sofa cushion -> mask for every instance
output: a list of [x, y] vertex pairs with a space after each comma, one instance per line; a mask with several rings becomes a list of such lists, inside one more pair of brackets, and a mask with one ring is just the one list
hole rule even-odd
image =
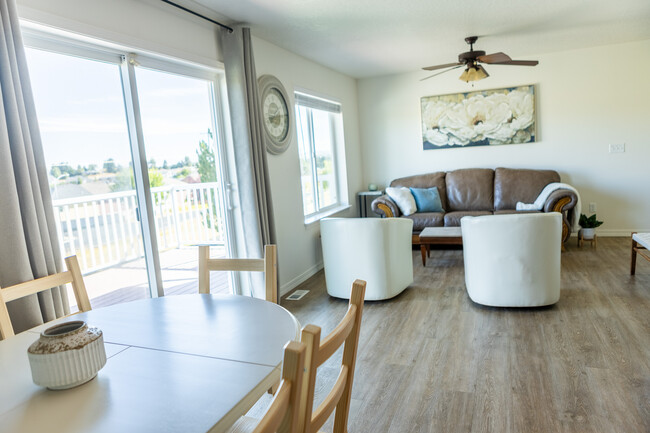
[[400, 186], [407, 187], [424, 188], [437, 187], [439, 192], [443, 209], [448, 209], [448, 206], [446, 194], [446, 187], [445, 182], [446, 172], [436, 172], [425, 174], [400, 178], [393, 180], [390, 185], [391, 187]]
[[457, 211], [453, 212], [449, 212], [444, 215], [444, 227], [451, 227], [460, 226], [460, 219], [465, 216], [475, 216], [492, 215], [492, 211]]
[[415, 200], [417, 208], [417, 212], [443, 212], [440, 195], [437, 187], [432, 187], [430, 188], [410, 188], [412, 194]]
[[494, 215], [501, 215], [514, 214], [535, 213], [541, 213], [541, 211], [535, 210], [527, 210], [519, 211], [512, 209], [508, 209], [506, 210], [496, 210], [494, 211]]
[[511, 168], [497, 168], [495, 171], [494, 184], [494, 209], [499, 210], [516, 209], [516, 202], [529, 203], [533, 203], [547, 184], [554, 182], [559, 182], [560, 178], [559, 174], [553, 170], [509, 169]]
[[492, 211], [494, 204], [494, 171], [491, 169], [461, 169], [448, 172], [445, 179], [447, 190], [447, 194], [448, 206], [444, 208], [449, 211]]
[[444, 227], [444, 218], [445, 214], [441, 212], [425, 212], [423, 213], [418, 213], [405, 217], [413, 221], [413, 228], [414, 232], [418, 232], [422, 230], [427, 227]]
[[410, 215], [416, 212], [417, 208], [416, 203], [412, 194], [409, 188], [403, 187], [386, 187], [386, 193], [397, 205], [402, 213], [406, 216]]

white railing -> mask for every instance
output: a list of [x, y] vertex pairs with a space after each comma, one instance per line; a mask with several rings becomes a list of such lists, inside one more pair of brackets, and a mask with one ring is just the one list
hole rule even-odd
[[[135, 190], [115, 193], [85, 196], [72, 199], [53, 200], [53, 208], [63, 257], [75, 254], [79, 257], [80, 265], [84, 274], [107, 268], [126, 261], [142, 257], [144, 253]], [[197, 243], [223, 243], [222, 216], [220, 212], [218, 182], [151, 188], [158, 247], [160, 251], [177, 248], [183, 245]]]

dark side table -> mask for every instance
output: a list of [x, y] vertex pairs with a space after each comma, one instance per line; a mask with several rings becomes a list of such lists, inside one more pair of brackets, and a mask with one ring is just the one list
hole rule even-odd
[[369, 208], [373, 200], [383, 195], [383, 191], [362, 191], [357, 193], [359, 208], [359, 217], [363, 218], [368, 217], [377, 217], [380, 216], [376, 214]]

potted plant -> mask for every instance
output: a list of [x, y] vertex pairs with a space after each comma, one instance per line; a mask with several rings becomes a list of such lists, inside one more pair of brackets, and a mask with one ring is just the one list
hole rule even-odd
[[596, 213], [588, 217], [584, 214], [581, 214], [579, 220], [579, 224], [581, 228], [580, 233], [582, 239], [589, 240], [594, 239], [595, 233], [596, 228], [603, 224], [603, 222], [596, 219]]

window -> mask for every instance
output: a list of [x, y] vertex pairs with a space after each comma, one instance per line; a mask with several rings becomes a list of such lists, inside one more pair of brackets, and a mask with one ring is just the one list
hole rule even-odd
[[343, 194], [341, 189], [344, 183], [344, 175], [339, 168], [345, 166], [342, 162], [343, 134], [341, 106], [337, 103], [302, 93], [295, 92], [298, 144], [300, 161], [303, 208], [306, 221], [322, 216], [329, 211], [341, 207]]

